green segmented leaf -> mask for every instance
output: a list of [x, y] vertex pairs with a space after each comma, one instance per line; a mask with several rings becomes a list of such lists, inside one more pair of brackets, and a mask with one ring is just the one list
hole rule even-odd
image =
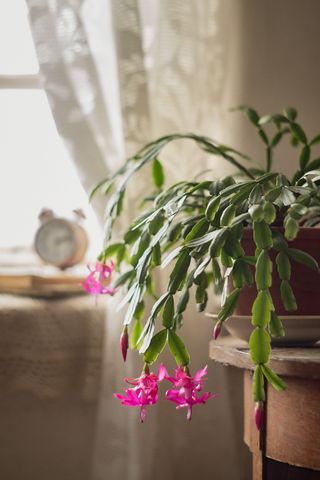
[[306, 169], [305, 170], [306, 172], [319, 169], [320, 165], [320, 158], [317, 158], [313, 160], [308, 164]]
[[243, 182], [239, 182], [235, 184], [229, 186], [220, 191], [221, 196], [228, 196], [232, 194], [240, 191], [240, 192], [244, 189], [246, 189], [250, 184], [251, 188], [253, 188], [255, 184], [255, 181], [247, 181]]
[[273, 223], [276, 218], [276, 210], [274, 206], [270, 201], [266, 201], [263, 206], [263, 218], [266, 223], [269, 224]]
[[155, 328], [155, 320], [167, 298], [170, 293], [166, 292], [155, 302], [153, 306], [150, 314], [144, 326], [140, 336], [138, 340], [139, 346], [139, 353], [144, 353], [148, 348], [154, 332]]
[[149, 225], [149, 231], [151, 235], [155, 235], [161, 228], [163, 226], [164, 220], [164, 213], [161, 209], [150, 222]]
[[240, 260], [236, 260], [233, 266], [232, 271], [232, 279], [234, 288], [242, 288], [246, 284], [243, 276], [242, 269], [243, 265], [241, 261]]
[[174, 294], [184, 279], [188, 270], [190, 263], [191, 259], [190, 255], [189, 250], [184, 250], [179, 256], [174, 268], [171, 273], [170, 276], [169, 286], [168, 286], [170, 294]]
[[255, 110], [250, 107], [244, 106], [240, 106], [235, 109], [235, 110], [239, 110], [243, 112], [249, 120], [254, 126], [258, 126], [260, 118], [258, 114]]
[[116, 208], [116, 216], [119, 216], [121, 213], [123, 209], [123, 204], [124, 200], [125, 190], [121, 190], [123, 191], [116, 192], [115, 197], [114, 207]]
[[126, 312], [123, 324], [128, 326], [131, 322], [133, 318], [136, 309], [140, 300], [141, 295], [142, 291], [141, 287], [138, 285], [135, 290], [130, 300], [129, 306]]
[[265, 144], [266, 145], [268, 146], [269, 145], [269, 141], [268, 137], [265, 132], [262, 128], [259, 128], [258, 131], [260, 137]]
[[179, 237], [182, 229], [182, 224], [180, 223], [173, 225], [169, 228], [167, 236], [168, 236], [168, 240], [171, 242], [175, 242]]
[[203, 300], [201, 303], [197, 303], [196, 307], [198, 312], [203, 312], [205, 310], [208, 300], [208, 295], [206, 291], [204, 291]]
[[277, 337], [281, 337], [285, 335], [284, 329], [281, 321], [275, 312], [271, 312], [271, 316], [269, 326], [269, 330], [272, 336]]
[[222, 235], [222, 232], [226, 231], [226, 227], [221, 229], [211, 231], [199, 238], [193, 240], [186, 245], [188, 247], [195, 247], [203, 245], [213, 240], [217, 237], [221, 237], [219, 236]]
[[267, 114], [269, 115], [266, 115], [262, 116], [259, 120], [259, 125], [264, 125], [274, 121], [274, 117], [275, 116]]
[[119, 311], [130, 301], [134, 294], [137, 288], [139, 288], [139, 286], [137, 282], [135, 282], [129, 289], [126, 294], [119, 303], [116, 308], [116, 311]]
[[272, 263], [269, 257], [267, 250], [262, 250], [258, 257], [256, 264], [256, 268], [255, 277], [256, 285], [258, 290], [264, 290], [272, 286]]
[[145, 305], [143, 300], [139, 302], [134, 312], [134, 318], [139, 320], [143, 320], [142, 319], [144, 315], [145, 309]]
[[263, 327], [268, 324], [270, 320], [271, 310], [271, 306], [269, 294], [266, 290], [261, 290], [258, 294], [253, 304], [252, 309], [252, 318], [251, 322], [253, 326]]
[[131, 244], [135, 242], [141, 235], [141, 231], [138, 229], [134, 230], [128, 230], [124, 236], [124, 240], [125, 244]]
[[176, 310], [178, 314], [180, 314], [184, 312], [187, 306], [190, 297], [189, 290], [186, 288], [181, 294], [181, 295], [177, 304], [177, 308]]
[[129, 344], [131, 349], [136, 350], [140, 349], [140, 345], [138, 341], [143, 329], [143, 325], [141, 321], [142, 320], [136, 319], [133, 326], [129, 339]]
[[210, 246], [209, 247], [209, 252], [211, 259], [220, 255], [222, 246], [223, 246], [226, 239], [228, 230], [226, 228], [218, 231], [217, 235], [215, 237], [211, 242]]
[[260, 176], [259, 177], [256, 181], [257, 182], [261, 184], [263, 184], [270, 181], [274, 180], [278, 175], [277, 173], [273, 172], [267, 172]]
[[278, 187], [271, 189], [267, 194], [266, 192], [265, 198], [267, 201], [271, 201], [272, 202], [276, 200], [280, 195], [282, 191], [282, 187]]
[[277, 205], [279, 201], [283, 203], [284, 206], [289, 206], [293, 203], [295, 202], [295, 197], [291, 190], [288, 190], [290, 189], [286, 187], [282, 187], [280, 196], [279, 197], [277, 200]]
[[242, 258], [236, 260], [233, 266], [232, 272], [232, 276], [233, 284], [234, 288], [241, 288], [247, 285], [251, 285], [253, 282], [253, 276], [250, 268], [245, 262]]
[[122, 247], [119, 248], [116, 254], [116, 263], [118, 270], [126, 254], [126, 247], [123, 243]]
[[236, 210], [234, 205], [232, 204], [230, 204], [223, 212], [221, 216], [220, 222], [222, 226], [229, 226], [235, 215]]
[[186, 366], [188, 365], [190, 361], [190, 357], [188, 352], [183, 341], [182, 340], [174, 331], [170, 330], [168, 333], [168, 342], [171, 353], [174, 357], [176, 362], [179, 366]]
[[271, 349], [270, 344], [270, 337], [264, 328], [256, 327], [253, 331], [250, 336], [249, 342], [250, 352], [251, 357], [254, 364], [263, 364], [268, 362]]
[[297, 110], [291, 107], [286, 107], [288, 108], [284, 109], [284, 114], [290, 121], [294, 121], [296, 119], [297, 115]]
[[165, 292], [162, 296], [158, 298], [158, 300], [154, 303], [149, 316], [148, 321], [150, 320], [151, 323], [155, 318], [156, 318], [167, 299], [170, 294], [169, 292]]
[[292, 132], [295, 138], [304, 144], [307, 144], [307, 139], [306, 135], [304, 131], [300, 125], [296, 123], [291, 123], [290, 126]]
[[319, 271], [319, 266], [317, 262], [312, 256], [301, 250], [293, 248], [288, 248], [287, 251], [288, 255], [297, 262], [301, 263], [316, 271]]
[[308, 212], [308, 210], [307, 206], [306, 206], [301, 203], [293, 203], [290, 208], [290, 212], [294, 212], [298, 214], [299, 216], [300, 217], [304, 215]]
[[275, 231], [272, 232], [273, 242], [273, 248], [278, 251], [283, 251], [287, 252], [288, 248], [288, 244], [284, 238], [282, 233]]
[[145, 363], [151, 364], [155, 362], [157, 359], [159, 355], [163, 350], [165, 346], [167, 341], [168, 331], [167, 329], [163, 329], [154, 336], [151, 341], [148, 348], [147, 349], [144, 354], [144, 359]]
[[263, 374], [269, 383], [278, 391], [282, 391], [286, 389], [286, 385], [284, 381], [274, 372], [268, 367], [266, 365], [262, 365], [261, 367]]
[[106, 259], [112, 256], [116, 256], [116, 255], [119, 250], [124, 248], [124, 244], [121, 242], [117, 242], [119, 243], [110, 244], [105, 250], [104, 248], [103, 255], [104, 259]]
[[258, 248], [263, 249], [269, 248], [272, 247], [273, 242], [272, 241], [272, 234], [269, 225], [264, 221], [260, 221], [262, 222], [254, 222], [253, 225], [253, 234], [254, 240]]
[[144, 252], [146, 251], [150, 243], [151, 239], [150, 235], [148, 232], [144, 232], [141, 237], [139, 241], [133, 246], [133, 252], [132, 256], [130, 260], [131, 265], [136, 266]]
[[287, 254], [283, 251], [281, 251], [276, 257], [277, 271], [278, 269], [279, 276], [281, 280], [290, 280], [291, 274], [291, 266], [289, 258]]
[[285, 222], [285, 238], [290, 241], [294, 240], [296, 237], [298, 233], [299, 229], [299, 225], [297, 221], [292, 217], [290, 216], [291, 217], [287, 217], [287, 219]]
[[255, 204], [250, 207], [248, 211], [253, 221], [258, 222], [259, 222], [264, 219], [264, 213], [263, 208], [261, 204]]
[[230, 232], [228, 232], [223, 248], [228, 255], [234, 258], [238, 258], [244, 256], [245, 253], [243, 249], [239, 240], [235, 238], [235, 236]]
[[262, 186], [259, 184], [257, 184], [252, 190], [249, 196], [249, 204], [253, 205], [255, 204], [259, 204], [261, 201], [263, 194], [264, 194]]
[[209, 222], [213, 221], [219, 208], [220, 204], [220, 198], [218, 195], [217, 197], [213, 197], [208, 203], [205, 213], [206, 218]]
[[201, 304], [205, 301], [206, 295], [206, 290], [200, 285], [199, 285], [196, 290], [196, 296], [195, 294], [196, 302], [197, 304]]
[[245, 285], [249, 285], [253, 284], [253, 275], [251, 269], [248, 264], [244, 261], [242, 259], [242, 274], [244, 281]]
[[260, 365], [256, 365], [253, 376], [252, 383], [253, 394], [253, 398], [255, 402], [264, 401], [265, 399], [264, 378], [262, 370]]
[[163, 326], [167, 328], [171, 328], [173, 324], [174, 314], [175, 313], [174, 306], [174, 302], [173, 295], [169, 295], [165, 303], [163, 310]]
[[218, 319], [222, 322], [226, 320], [232, 315], [235, 309], [241, 292], [241, 288], [237, 288], [232, 291], [227, 297], [224, 304], [220, 310], [218, 314]]
[[209, 224], [206, 218], [203, 218], [197, 222], [192, 228], [191, 230], [185, 238], [186, 243], [190, 242], [196, 238], [202, 237], [207, 231], [209, 227]]
[[279, 143], [283, 136], [283, 132], [280, 132], [276, 134], [273, 138], [270, 145], [273, 149], [278, 143]]
[[284, 307], [287, 311], [292, 311], [297, 310], [297, 306], [294, 294], [290, 285], [288, 281], [286, 280], [282, 280], [280, 287], [281, 296]]
[[126, 283], [127, 281], [128, 280], [132, 278], [134, 274], [134, 269], [125, 272], [117, 278], [114, 284], [115, 289], [116, 288]]
[[196, 279], [206, 268], [210, 262], [211, 258], [212, 257], [208, 256], [203, 259], [203, 260], [197, 267], [194, 273], [194, 278]]
[[310, 159], [310, 147], [307, 145], [305, 145], [302, 150], [299, 159], [300, 169], [303, 171], [305, 168]]
[[162, 268], [164, 268], [175, 258], [179, 255], [183, 248], [183, 246], [179, 246], [173, 250], [166, 256], [162, 262]]
[[159, 242], [157, 242], [152, 251], [152, 259], [155, 266], [157, 266], [161, 265], [161, 248]]
[[107, 178], [105, 179], [104, 179], [95, 185], [93, 186], [89, 192], [89, 202], [91, 202], [91, 201], [98, 191], [104, 187], [105, 187], [105, 193], [109, 193], [108, 192], [113, 185], [113, 181], [111, 179]]
[[137, 281], [140, 285], [144, 283], [148, 275], [148, 273], [150, 266], [152, 258], [152, 251], [147, 251], [140, 259], [136, 267], [136, 279]]
[[156, 158], [155, 158], [152, 163], [152, 173], [153, 181], [156, 187], [160, 189], [163, 186], [165, 179], [163, 168], [161, 162]]
[[254, 183], [247, 183], [247, 184], [240, 188], [230, 199], [231, 204], [238, 204], [247, 199], [250, 193], [254, 187]]
[[233, 228], [239, 226], [243, 226], [244, 222], [248, 220], [250, 216], [249, 213], [245, 213], [238, 215], [234, 217], [230, 224], [230, 228]]
[[225, 267], [232, 267], [233, 265], [233, 261], [232, 257], [228, 255], [224, 249], [225, 248], [222, 248], [220, 257], [222, 265]]
[[245, 256], [241, 258], [243, 259], [242, 260], [246, 262], [249, 265], [255, 266], [256, 264], [256, 257], [254, 256]]
[[212, 270], [215, 284], [221, 281], [222, 275], [221, 277], [221, 272], [220, 267], [218, 262], [214, 257], [212, 260]]
[[315, 145], [319, 143], [320, 143], [320, 134], [318, 135], [317, 135], [313, 138], [309, 144], [311, 146]]

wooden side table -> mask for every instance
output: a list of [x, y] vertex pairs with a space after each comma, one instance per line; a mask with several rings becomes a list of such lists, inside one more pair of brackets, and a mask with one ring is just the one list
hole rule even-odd
[[251, 392], [252, 371], [253, 367], [249, 356], [247, 343], [227, 337], [217, 341], [212, 341], [210, 345], [210, 358], [221, 363], [238, 367], [244, 370], [244, 440], [252, 452], [253, 460], [253, 480], [320, 480], [320, 345], [307, 348], [273, 348], [270, 364], [271, 368], [283, 378], [287, 384], [286, 392], [277, 392], [268, 384], [266, 390], [265, 417], [264, 425], [259, 433], [256, 428], [253, 415], [254, 405]]

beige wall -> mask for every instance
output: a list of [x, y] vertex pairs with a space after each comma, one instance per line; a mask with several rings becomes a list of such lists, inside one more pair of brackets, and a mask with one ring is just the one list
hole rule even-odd
[[[261, 157], [261, 144], [252, 128], [242, 119], [240, 114], [225, 112], [231, 107], [241, 104], [253, 105], [261, 114], [279, 111], [286, 106], [295, 106], [299, 112], [300, 119], [305, 126], [306, 132], [312, 135], [320, 130], [320, 37], [319, 33], [320, 11], [320, 2], [315, 0], [224, 0], [221, 3], [221, 17], [227, 51], [226, 60], [226, 82], [224, 86], [222, 106], [223, 124], [222, 129], [224, 140], [240, 147], [244, 150]], [[279, 161], [274, 167], [290, 174], [296, 164], [296, 155], [287, 155], [288, 149], [282, 149], [279, 156]]]

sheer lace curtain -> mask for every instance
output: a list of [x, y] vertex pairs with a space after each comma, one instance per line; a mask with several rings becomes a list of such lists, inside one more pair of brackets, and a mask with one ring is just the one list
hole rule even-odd
[[[220, 19], [220, 0], [27, 0], [31, 25], [41, 68], [42, 78], [59, 132], [64, 140], [78, 169], [80, 178], [86, 189], [118, 166], [127, 155], [131, 154], [147, 141], [160, 135], [175, 131], [193, 131], [219, 138], [220, 100], [226, 75], [226, 53]], [[197, 411], [195, 421], [190, 425], [186, 423], [183, 413], [174, 411], [172, 405], [164, 404], [152, 409], [145, 425], [139, 425], [136, 413], [119, 406], [111, 394], [123, 388], [122, 378], [126, 372], [119, 361], [118, 340], [121, 318], [114, 314], [114, 298], [106, 316], [104, 346], [102, 354], [103, 372], [93, 458], [92, 480], [112, 479], [127, 480], [194, 478], [199, 474], [199, 463], [203, 472], [214, 472], [217, 478], [248, 478], [246, 469], [239, 473], [245, 453], [241, 448], [241, 387], [239, 378], [217, 366], [210, 365], [209, 386], [212, 391], [223, 391], [223, 396]], [[209, 158], [183, 143], [166, 150], [164, 158], [168, 181], [191, 176], [209, 166]], [[206, 318], [191, 309], [185, 321], [184, 338], [191, 346], [195, 369], [208, 361], [208, 343], [212, 326]], [[146, 173], [139, 176], [130, 194], [133, 199], [149, 181]], [[136, 374], [142, 366], [130, 357], [129, 374]], [[210, 158], [210, 165], [221, 174], [224, 168], [217, 159]], [[101, 197], [95, 204], [97, 214], [103, 218], [104, 201]]]

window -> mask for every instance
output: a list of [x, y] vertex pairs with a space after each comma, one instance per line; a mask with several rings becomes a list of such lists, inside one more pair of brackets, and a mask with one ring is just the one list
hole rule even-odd
[[42, 207], [50, 208], [59, 215], [70, 216], [73, 209], [82, 207], [87, 216], [86, 226], [88, 231], [95, 233], [91, 236], [92, 254], [96, 253], [99, 245], [98, 225], [91, 209], [88, 205], [87, 196], [82, 188], [73, 165], [56, 128], [45, 93], [41, 88], [38, 75], [39, 68], [28, 21], [25, 0], [0, 1], [0, 215], [1, 223], [0, 246], [2, 250], [17, 247], [27, 247], [32, 245], [34, 234], [38, 224], [38, 215]]

